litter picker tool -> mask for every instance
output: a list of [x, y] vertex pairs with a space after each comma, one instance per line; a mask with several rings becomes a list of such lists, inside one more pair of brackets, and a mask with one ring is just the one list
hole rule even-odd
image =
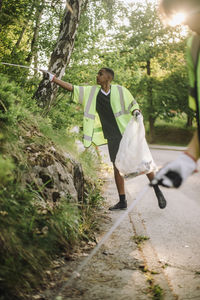
[[36, 68], [28, 66], [15, 64], [8, 63], [2, 62], [0, 62], [0, 64], [7, 65], [7, 66], [11, 66], [23, 68], [35, 70], [42, 72], [43, 72], [43, 70]]

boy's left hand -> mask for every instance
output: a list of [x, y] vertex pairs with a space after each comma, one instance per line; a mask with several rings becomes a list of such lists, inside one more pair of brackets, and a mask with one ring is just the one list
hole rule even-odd
[[139, 115], [140, 117], [141, 113], [138, 109], [137, 109], [133, 111], [132, 115], [137, 119]]

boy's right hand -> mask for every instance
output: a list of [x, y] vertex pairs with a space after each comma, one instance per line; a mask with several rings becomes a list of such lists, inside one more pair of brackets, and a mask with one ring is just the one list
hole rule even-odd
[[49, 80], [51, 81], [49, 82], [52, 82], [55, 76], [55, 75], [51, 73], [48, 71], [40, 69], [40, 71], [42, 71], [44, 75], [47, 75]]

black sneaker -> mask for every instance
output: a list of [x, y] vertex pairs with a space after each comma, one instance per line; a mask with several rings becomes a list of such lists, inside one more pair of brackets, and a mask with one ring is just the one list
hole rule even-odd
[[124, 202], [119, 202], [113, 206], [108, 209], [112, 211], [115, 210], [125, 210], [127, 207], [127, 201], [122, 201]]
[[154, 185], [156, 186], [153, 186], [156, 196], [158, 200], [158, 204], [161, 209], [164, 209], [166, 207], [167, 203], [165, 198], [163, 194], [159, 188], [158, 185]]

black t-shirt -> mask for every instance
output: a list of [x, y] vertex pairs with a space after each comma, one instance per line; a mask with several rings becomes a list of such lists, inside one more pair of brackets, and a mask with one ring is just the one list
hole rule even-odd
[[110, 93], [107, 95], [103, 94], [100, 90], [97, 96], [96, 107], [97, 112], [98, 112], [102, 127], [103, 132], [104, 134], [104, 138], [109, 139], [114, 139], [122, 136], [119, 129], [113, 112], [112, 109], [110, 101]]

